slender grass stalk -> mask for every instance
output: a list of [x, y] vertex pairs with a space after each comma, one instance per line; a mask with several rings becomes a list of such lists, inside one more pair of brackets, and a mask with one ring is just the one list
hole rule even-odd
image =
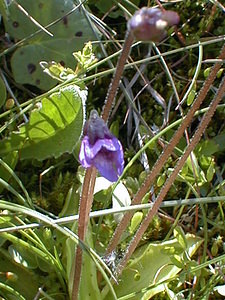
[[0, 185], [2, 186], [17, 197], [19, 203], [25, 206], [28, 206], [26, 201], [24, 197], [19, 193], [9, 184], [4, 180], [1, 177], [0, 180]]
[[[161, 203], [175, 180], [179, 172], [185, 163], [188, 157], [195, 147], [200, 140], [203, 133], [207, 127], [215, 111], [217, 106], [223, 97], [225, 92], [225, 75], [222, 80], [217, 93], [210, 104], [210, 108], [207, 112], [203, 117], [191, 141], [182, 157], [179, 160], [173, 171], [167, 180], [165, 184], [161, 190], [152, 208], [146, 216], [144, 220], [136, 233], [123, 258], [118, 268], [118, 273], [120, 273], [130, 257], [136, 248], [138, 244], [149, 224], [152, 219], [157, 212], [159, 208]], [[222, 52], [225, 56], [225, 45]]]
[[182, 99], [178, 105], [175, 109], [175, 110], [185, 102], [189, 94], [194, 86], [196, 82], [201, 69], [202, 62], [203, 56], [203, 47], [201, 43], [199, 43], [199, 51], [198, 62], [196, 68], [195, 73], [189, 86], [185, 94]]
[[35, 246], [34, 246], [30, 243], [23, 240], [11, 234], [7, 233], [2, 233], [2, 237], [12, 242], [13, 244], [18, 245], [29, 251], [35, 256], [39, 257], [42, 259], [49, 265], [54, 269], [64, 290], [66, 290], [66, 287], [64, 279], [66, 278], [66, 274], [64, 269], [60, 268], [60, 267], [57, 262], [55, 257], [49, 252], [48, 254], [45, 252], [39, 249]]
[[0, 208], [4, 210], [14, 211], [15, 212], [27, 215], [36, 219], [44, 223], [44, 224], [54, 228], [65, 236], [69, 238], [73, 241], [74, 241], [77, 246], [78, 243], [86, 253], [94, 260], [97, 267], [100, 271], [103, 277], [109, 286], [109, 288], [115, 300], [115, 292], [110, 281], [107, 276], [106, 272], [103, 270], [105, 269], [112, 279], [113, 277], [116, 282], [116, 280], [114, 276], [109, 268], [94, 250], [86, 245], [83, 241], [79, 240], [77, 235], [67, 227], [63, 227], [59, 225], [54, 223], [54, 220], [47, 216], [31, 209], [27, 208], [22, 205], [15, 204], [0, 200]]
[[26, 197], [27, 202], [26, 206], [28, 205], [32, 208], [34, 208], [32, 201], [27, 191], [22, 182], [16, 174], [11, 168], [8, 164], [6, 164], [1, 158], [0, 161], [0, 166], [1, 164], [3, 168], [5, 168], [8, 173], [13, 177], [20, 187], [24, 193]]
[[10, 293], [14, 298], [15, 296], [15, 299], [22, 300], [26, 300], [20, 293], [10, 286], [1, 282], [0, 283], [0, 289], [4, 291], [6, 291], [6, 293]]
[[[23, 114], [33, 108], [34, 104], [43, 99], [41, 98], [47, 97], [53, 93], [58, 91], [64, 86], [71, 83], [79, 84], [80, 82], [84, 82], [104, 76], [111, 74], [115, 71], [115, 68], [111, 68], [110, 70], [103, 71], [96, 74], [91, 75], [81, 79], [77, 78], [69, 79], [46, 92], [41, 95], [34, 98], [26, 101], [20, 104], [20, 108], [25, 107], [22, 111], [11, 118], [12, 120], [8, 121], [4, 126], [0, 127], [0, 133], [5, 129]], [[163, 57], [175, 54], [181, 52], [199, 47], [199, 42], [188, 46], [173, 50], [167, 51], [159, 55], [155, 55], [141, 60], [126, 64], [124, 67], [126, 69], [131, 67], [137, 65], [144, 63], [148, 63], [149, 61], [153, 61], [163, 56]], [[121, 51], [121, 50], [108, 57], [98, 62], [86, 70], [88, 72], [96, 68], [102, 64], [108, 59], [110, 59], [118, 55]], [[201, 46], [209, 45], [215, 43], [222, 42], [220, 41], [225, 41], [225, 36], [220, 36], [222, 37], [215, 38], [205, 41], [201, 42]], [[0, 118], [4, 117], [13, 112], [17, 110], [15, 108], [9, 111], [6, 111], [0, 114]], [[222, 60], [218, 61], [219, 62], [224, 62]], [[1, 53], [0, 56], [1, 58]]]
[[[163, 201], [160, 206], [162, 208], [166, 208], [184, 206], [192, 206], [198, 204], [207, 204], [211, 203], [220, 205], [225, 199], [225, 196], [217, 196], [215, 197], [207, 197], [183, 199], [179, 200], [175, 200]], [[113, 208], [90, 212], [90, 218], [97, 218], [109, 215], [112, 215], [116, 213], [125, 213], [130, 211], [134, 212], [140, 210], [151, 209], [154, 203], [149, 203], [147, 204], [142, 204], [122, 207], [114, 209]], [[41, 222], [39, 223], [34, 223], [22, 225], [15, 225], [8, 227], [0, 228], [0, 233], [5, 232], [14, 232], [22, 230], [29, 229], [39, 228], [43, 226], [50, 226]], [[58, 225], [69, 224], [79, 219], [79, 215], [71, 215], [73, 216], [63, 217], [52, 221], [53, 223]], [[208, 222], [212, 222], [209, 219]], [[0, 205], [1, 208], [1, 202]], [[213, 225], [216, 226], [216, 224]]]
[[203, 246], [203, 250], [202, 254], [201, 261], [202, 262], [206, 261], [207, 253], [208, 239], [208, 230], [207, 217], [204, 205], [202, 204], [200, 204], [202, 215], [203, 225], [204, 239]]
[[[216, 63], [212, 69], [197, 97], [183, 121], [177, 131], [176, 131], [169, 144], [165, 147], [163, 152], [156, 162], [146, 179], [142, 186], [137, 193], [132, 201], [132, 205], [141, 203], [141, 201], [144, 196], [149, 190], [152, 184], [169, 157], [182, 136], [184, 132], [189, 125], [191, 123], [195, 113], [199, 108], [201, 104], [205, 98], [209, 90], [211, 85], [215, 79], [218, 72], [221, 66], [221, 63]], [[133, 213], [129, 211], [123, 218], [117, 227], [114, 233], [112, 240], [111, 240], [106, 252], [109, 253], [114, 250], [119, 242], [121, 234], [126, 228], [129, 222], [133, 215]], [[218, 59], [224, 59], [225, 55], [225, 46], [224, 46]]]
[[[177, 101], [178, 105], [177, 107], [179, 108], [182, 118], [184, 117], [182, 106], [180, 104], [180, 99], [177, 91], [176, 86], [170, 71], [165, 60], [161, 55], [160, 57], [161, 61], [163, 65], [169, 79], [173, 89], [175, 97]], [[191, 153], [190, 156], [192, 166], [192, 170], [195, 178], [196, 184], [197, 182], [197, 176], [195, 170], [193, 159], [193, 153]], [[201, 44], [199, 42], [199, 60], [200, 62], [203, 55], [203, 48]], [[187, 129], [184, 130], [186, 131], [184, 131], [187, 143], [188, 145], [190, 142], [190, 140]], [[161, 54], [159, 49], [158, 48], [154, 43], [153, 45], [155, 49], [158, 54]], [[200, 67], [198, 63], [198, 73], [196, 71], [195, 73], [196, 77], [200, 70], [201, 63], [200, 65]]]
[[[38, 295], [36, 296], [42, 295], [48, 300], [53, 300], [55, 299], [51, 297], [45, 292], [44, 292], [42, 288], [39, 288], [38, 293]], [[37, 298], [33, 299], [36, 300], [36, 299]]]
[[[181, 216], [185, 207], [186, 206], [182, 205], [179, 210], [173, 223], [166, 235], [164, 239], [165, 241], [169, 239], [172, 234], [175, 227], [177, 226]], [[190, 191], [191, 193], [191, 188], [189, 187], [185, 197], [187, 199], [189, 199]], [[167, 201], [163, 201], [162, 203], [166, 202]]]
[[32, 22], [43, 31], [50, 36], [53, 37], [53, 34], [49, 31], [43, 26], [35, 19], [27, 12], [22, 5], [18, 4], [16, 0], [14, 0], [14, 2], [18, 8], [25, 16], [29, 18], [30, 21], [31, 19], [31, 23]]

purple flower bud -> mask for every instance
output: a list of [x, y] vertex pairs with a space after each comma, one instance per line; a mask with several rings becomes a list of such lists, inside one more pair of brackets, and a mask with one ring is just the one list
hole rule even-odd
[[90, 114], [90, 118], [86, 123], [84, 129], [84, 137], [82, 141], [80, 150], [79, 157], [80, 162], [85, 169], [91, 166], [95, 166], [103, 177], [113, 182], [117, 181], [118, 177], [122, 174], [124, 166], [124, 159], [122, 146], [118, 139], [112, 135], [104, 121], [98, 115], [97, 110], [92, 110]]
[[165, 37], [167, 33], [166, 28], [173, 25], [178, 24], [180, 19], [179, 16], [176, 12], [167, 10], [162, 10], [157, 8], [153, 8], [143, 7], [134, 14], [132, 18], [128, 22], [128, 29], [132, 32], [134, 36], [137, 40], [148, 41], [159, 42]]

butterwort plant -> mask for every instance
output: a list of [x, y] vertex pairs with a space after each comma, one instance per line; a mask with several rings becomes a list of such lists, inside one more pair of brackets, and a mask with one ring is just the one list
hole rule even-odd
[[117, 181], [119, 176], [122, 174], [124, 166], [124, 158], [122, 146], [119, 140], [111, 133], [103, 119], [99, 116], [97, 110], [93, 110], [90, 112], [90, 116], [84, 127], [84, 136], [82, 140], [81, 145], [79, 156], [80, 163], [84, 168], [88, 168], [92, 166], [96, 167], [100, 174], [107, 179], [112, 182]]
[[[116, 70], [109, 88], [106, 98], [104, 108], [102, 112], [102, 119], [98, 114], [96, 110], [92, 110], [84, 128], [84, 136], [82, 140], [79, 156], [79, 160], [83, 167], [87, 169], [84, 179], [80, 202], [78, 226], [78, 237], [84, 242], [88, 222], [89, 214], [92, 204], [96, 172], [96, 168], [101, 175], [112, 182], [117, 181], [119, 176], [123, 173], [124, 161], [123, 152], [121, 144], [118, 140], [109, 130], [106, 124], [114, 102], [125, 64], [127, 60], [134, 39], [139, 40], [153, 42], [160, 42], [166, 35], [166, 29], [170, 26], [175, 25], [179, 23], [179, 17], [176, 12], [168, 11], [161, 9], [143, 7], [135, 13], [128, 23], [128, 28], [121, 54], [117, 63]], [[82, 266], [82, 249], [77, 247], [75, 259], [75, 270], [73, 278], [72, 299], [74, 300], [78, 298]], [[112, 240], [107, 250], [107, 253], [114, 249], [117, 242]], [[119, 237], [124, 229], [123, 230], [117, 229]]]

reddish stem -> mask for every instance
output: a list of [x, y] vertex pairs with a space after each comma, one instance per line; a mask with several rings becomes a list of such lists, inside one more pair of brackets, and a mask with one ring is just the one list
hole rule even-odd
[[[91, 208], [92, 205], [94, 188], [96, 175], [97, 170], [93, 167], [87, 169], [84, 179], [82, 193], [80, 201], [79, 215], [78, 224], [78, 236], [80, 240], [84, 241], [89, 219], [89, 215]], [[75, 259], [75, 265], [73, 285], [72, 296], [72, 300], [74, 300], [78, 299], [79, 288], [81, 275], [82, 265], [82, 250], [80, 246], [78, 245], [77, 247]]]
[[225, 76], [221, 82], [220, 86], [217, 93], [211, 103], [209, 109], [205, 114], [202, 119], [192, 139], [185, 152], [178, 162], [170, 176], [161, 190], [151, 210], [149, 211], [141, 225], [132, 241], [127, 250], [119, 266], [118, 274], [120, 273], [127, 262], [136, 248], [143, 235], [154, 216], [157, 212], [163, 200], [177, 176], [180, 171], [184, 165], [187, 159], [196, 146], [200, 140], [202, 135], [207, 127], [215, 111], [217, 106], [223, 97], [225, 93]]
[[[182, 136], [185, 130], [189, 125], [191, 123], [195, 113], [199, 108], [201, 104], [205, 98], [209, 90], [211, 85], [214, 81], [219, 70], [222, 64], [221, 62], [217, 62], [214, 66], [205, 82], [196, 99], [185, 118], [167, 146], [165, 148], [163, 152], [156, 162], [146, 179], [142, 186], [137, 193], [132, 201], [132, 205], [140, 204], [142, 199], [149, 190], [155, 179], [171, 154], [174, 148], [177, 144]], [[119, 242], [121, 236], [128, 224], [133, 215], [133, 212], [126, 213], [116, 229], [112, 239], [108, 247], [107, 252], [108, 253], [112, 252], [116, 247]], [[225, 46], [224, 46], [220, 55], [218, 59], [225, 59]]]
[[121, 54], [117, 63], [116, 70], [111, 83], [106, 97], [105, 104], [102, 115], [103, 121], [107, 122], [110, 112], [112, 108], [113, 104], [118, 88], [121, 78], [124, 68], [124, 66], [129, 55], [130, 49], [133, 42], [133, 37], [132, 35], [128, 30], [126, 34], [125, 40]]
[[[87, 169], [84, 180], [81, 198], [80, 201], [80, 207], [78, 225], [78, 236], [80, 240], [84, 241], [88, 223], [89, 219], [89, 215], [91, 208], [92, 204], [94, 187], [97, 170], [93, 167], [88, 169]], [[124, 45], [119, 59], [117, 65], [115, 74], [109, 87], [108, 93], [105, 101], [105, 105], [103, 110], [102, 117], [105, 122], [107, 122], [117, 91], [121, 77], [123, 72], [124, 66], [128, 57], [133, 40], [132, 35], [128, 32], [127, 32]], [[78, 245], [76, 252], [74, 277], [72, 295], [72, 300], [78, 299], [79, 289], [82, 267], [82, 250]]]

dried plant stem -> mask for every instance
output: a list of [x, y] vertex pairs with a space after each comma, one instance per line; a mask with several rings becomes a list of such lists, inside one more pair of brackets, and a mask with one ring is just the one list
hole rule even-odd
[[132, 254], [136, 248], [143, 235], [152, 219], [157, 212], [159, 208], [161, 203], [175, 180], [179, 172], [184, 165], [188, 157], [194, 149], [197, 144], [200, 140], [202, 135], [207, 127], [215, 111], [217, 106], [225, 94], [225, 76], [221, 82], [220, 86], [217, 93], [211, 103], [207, 112], [203, 117], [201, 122], [198, 127], [185, 152], [176, 165], [173, 171], [167, 180], [165, 184], [161, 190], [153, 206], [149, 211], [128, 248], [118, 268], [118, 273], [120, 273]]
[[[195, 113], [199, 108], [201, 104], [205, 98], [209, 90], [211, 85], [214, 81], [219, 70], [222, 64], [218, 61], [211, 70], [211, 71], [192, 106], [178, 129], [175, 133], [168, 145], [165, 148], [163, 152], [153, 167], [142, 186], [137, 193], [132, 201], [132, 205], [140, 204], [142, 199], [149, 190], [152, 184], [169, 157], [182, 136], [185, 130], [189, 125], [191, 123]], [[109, 253], [114, 250], [119, 242], [121, 236], [128, 224], [133, 215], [133, 212], [128, 212], [130, 213], [125, 214], [123, 218], [117, 227], [114, 234], [106, 252]], [[225, 46], [224, 46], [218, 59], [225, 59]]]
[[[89, 215], [91, 208], [92, 205], [94, 188], [97, 169], [93, 167], [87, 169], [84, 179], [81, 198], [80, 201], [79, 215], [78, 224], [78, 236], [80, 240], [84, 241], [89, 219]], [[76, 254], [75, 258], [74, 267], [73, 287], [72, 294], [72, 300], [74, 300], [78, 299], [79, 287], [81, 275], [82, 265], [82, 251], [81, 247], [78, 246], [76, 250]]]
[[124, 66], [129, 55], [130, 49], [133, 42], [133, 37], [132, 35], [128, 30], [126, 34], [125, 40], [121, 54], [117, 63], [116, 70], [111, 83], [109, 87], [108, 93], [106, 97], [105, 104], [102, 115], [103, 121], [107, 122], [109, 115], [113, 105], [113, 102], [115, 98], [118, 88], [121, 78], [124, 68]]

